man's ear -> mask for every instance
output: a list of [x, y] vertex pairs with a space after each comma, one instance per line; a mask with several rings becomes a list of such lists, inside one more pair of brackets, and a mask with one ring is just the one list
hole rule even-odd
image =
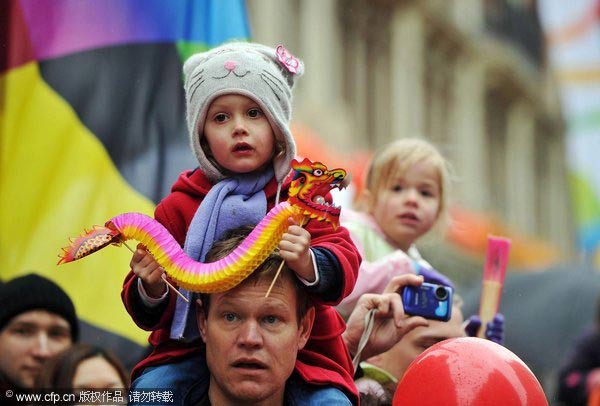
[[306, 344], [310, 335], [314, 323], [315, 317], [315, 310], [314, 306], [311, 306], [305, 315], [302, 319], [300, 323], [300, 335], [298, 345], [299, 350], [303, 348]]
[[206, 317], [202, 303], [200, 299], [196, 299], [196, 318], [199, 331], [203, 341], [206, 342]]

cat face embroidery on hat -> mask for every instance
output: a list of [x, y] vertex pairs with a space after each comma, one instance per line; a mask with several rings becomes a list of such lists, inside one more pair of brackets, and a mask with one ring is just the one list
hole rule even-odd
[[275, 49], [262, 45], [250, 43], [229, 43], [204, 53], [197, 54], [189, 58], [184, 65], [186, 99], [187, 103], [187, 121], [191, 144], [200, 164], [201, 168], [210, 179], [219, 181], [225, 177], [221, 170], [208, 160], [200, 142], [208, 109], [213, 100], [224, 94], [239, 94], [250, 98], [260, 106], [270, 123], [276, 137], [285, 150], [283, 155], [274, 162], [275, 173], [278, 180], [283, 180], [289, 171], [289, 163], [295, 154], [295, 144], [288, 126], [291, 116], [292, 89], [295, 81], [304, 71], [304, 64], [282, 46]]

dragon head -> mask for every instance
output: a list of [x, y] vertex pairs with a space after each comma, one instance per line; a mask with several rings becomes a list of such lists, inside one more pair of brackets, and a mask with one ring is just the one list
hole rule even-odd
[[296, 160], [292, 160], [291, 164], [294, 174], [288, 195], [289, 195], [288, 201], [301, 210], [303, 215], [311, 219], [329, 222], [335, 230], [339, 224], [340, 207], [326, 202], [325, 196], [334, 188], [343, 189], [348, 185], [348, 180], [346, 170], [339, 168], [329, 170], [326, 166], [319, 162], [313, 162], [305, 158], [301, 163]]

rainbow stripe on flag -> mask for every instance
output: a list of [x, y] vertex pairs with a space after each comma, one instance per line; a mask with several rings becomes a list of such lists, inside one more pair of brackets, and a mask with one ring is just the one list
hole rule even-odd
[[127, 249], [111, 248], [87, 260], [56, 267], [57, 255], [69, 236], [79, 234], [84, 226], [100, 223], [120, 213], [135, 211], [152, 215], [155, 204], [165, 195], [181, 170], [196, 166], [195, 159], [188, 146], [182, 78], [182, 63], [190, 53], [209, 48], [231, 39], [249, 39], [249, 29], [244, 0], [52, 0], [7, 0], [0, 5], [0, 194], [0, 279], [4, 280], [33, 271], [53, 279], [73, 298], [80, 318], [92, 327], [96, 336], [88, 339], [106, 343], [106, 333], [145, 346], [147, 334], [133, 324], [120, 299], [121, 284], [128, 270], [131, 254]]

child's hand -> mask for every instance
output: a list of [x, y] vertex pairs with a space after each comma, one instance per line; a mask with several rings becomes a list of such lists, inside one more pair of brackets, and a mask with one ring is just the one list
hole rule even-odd
[[292, 218], [288, 219], [289, 226], [287, 232], [283, 234], [281, 242], [279, 243], [280, 255], [285, 261], [289, 268], [293, 270], [298, 276], [310, 282], [314, 281], [316, 277], [312, 259], [309, 248], [311, 241], [310, 232], [299, 226]]
[[154, 258], [146, 249], [144, 245], [138, 244], [137, 248], [132, 257], [130, 264], [133, 271], [142, 281], [143, 287], [148, 295], [153, 298], [160, 298], [165, 292], [167, 288], [166, 284], [162, 279], [162, 274], [164, 273], [164, 269], [158, 264]]
[[[485, 337], [489, 340], [501, 345], [504, 345], [505, 335], [505, 320], [503, 314], [497, 312], [493, 319], [486, 324]], [[473, 315], [464, 322], [464, 330], [468, 337], [476, 337], [482, 323], [478, 315]]]
[[429, 283], [438, 284], [450, 287], [454, 289], [454, 286], [452, 282], [449, 278], [432, 268], [429, 268], [415, 263], [416, 269], [416, 274], [424, 276], [424, 281]]

